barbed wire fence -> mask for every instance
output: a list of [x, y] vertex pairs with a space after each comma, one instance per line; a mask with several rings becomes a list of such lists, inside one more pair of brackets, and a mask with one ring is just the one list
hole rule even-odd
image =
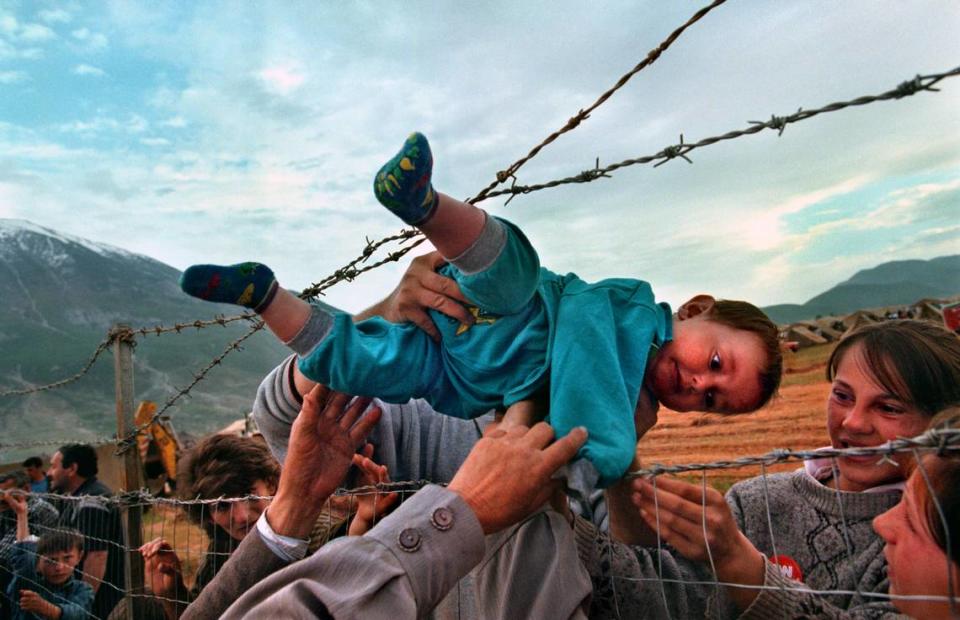
[[[774, 130], [781, 136], [787, 126], [824, 114], [883, 101], [898, 100], [924, 92], [940, 92], [935, 86], [944, 80], [960, 75], [960, 67], [938, 73], [919, 76], [902, 82], [894, 88], [875, 95], [867, 95], [806, 110], [800, 108], [797, 112], [782, 116], [772, 115], [769, 121], [749, 121], [749, 126], [687, 143], [681, 133], [679, 143], [665, 147], [653, 154], [632, 158], [601, 167], [598, 160], [594, 167], [570, 176], [541, 183], [527, 185], [517, 184], [514, 174], [519, 165], [515, 164], [497, 175], [515, 178], [510, 188], [499, 190], [486, 189], [471, 200], [477, 202], [499, 196], [509, 196], [508, 202], [518, 195], [527, 194], [570, 184], [583, 184], [610, 177], [612, 172], [626, 167], [652, 163], [656, 167], [678, 158], [693, 163], [689, 156], [692, 151], [722, 142], [756, 134], [765, 130]], [[167, 399], [150, 420], [116, 441], [121, 451], [129, 449], [136, 435], [157, 420], [161, 419], [181, 398], [185, 396], [231, 353], [241, 350], [244, 342], [265, 326], [252, 312], [239, 315], [180, 323], [167, 327], [162, 325], [128, 328], [122, 333], [123, 337], [141, 337], [149, 335], [180, 334], [191, 328], [200, 329], [242, 321], [253, 324], [246, 333], [228, 344], [222, 352], [194, 374], [194, 379]], [[302, 291], [299, 296], [304, 299], [314, 299], [336, 284], [352, 281], [361, 275], [391, 262], [396, 262], [424, 241], [425, 237], [418, 230], [402, 230], [396, 234], [374, 241], [368, 239], [361, 253], [347, 264]], [[76, 374], [48, 384], [0, 391], [0, 398], [26, 395], [64, 387], [84, 377], [100, 357], [121, 334], [109, 333], [96, 348], [90, 358]], [[42, 440], [32, 442], [0, 443], [0, 450], [7, 448], [56, 445], [57, 441]], [[391, 243], [398, 243], [399, 247], [377, 261], [364, 265], [377, 251]], [[587, 109], [593, 110], [597, 104]]]
[[[27, 498], [30, 534], [40, 537], [73, 529], [49, 514], [57, 511], [85, 515], [88, 533], [85, 539], [86, 551], [104, 551], [132, 564], [141, 560], [141, 545], [128, 545], [117, 533], [123, 513], [138, 512], [142, 540], [162, 551], [159, 555], [173, 568], [174, 585], [164, 585], [159, 565], [148, 568], [144, 583], [133, 588], [120, 581], [120, 573], [109, 569], [100, 588], [107, 588], [122, 607], [134, 610], [134, 617], [142, 617], [152, 608], [160, 611], [165, 605], [183, 611], [237, 547], [241, 536], [251, 529], [273, 497], [250, 493], [242, 496], [184, 500], [155, 495], [143, 490], [108, 496], [79, 496], [14, 490], [6, 492]], [[826, 458], [836, 461], [846, 457], [877, 456], [877, 466], [896, 455], [912, 456], [945, 531], [950, 531], [924, 457], [960, 458], [960, 428], [933, 428], [916, 437], [898, 439], [879, 446], [807, 451], [779, 450], [729, 461], [666, 466], [656, 465], [630, 475], [650, 477], [674, 474], [700, 473], [704, 482], [704, 515], [706, 511], [706, 471], [718, 469], [731, 469]], [[433, 481], [414, 480], [338, 489], [321, 510], [310, 537], [309, 552], [314, 552], [330, 540], [344, 535], [360, 501], [376, 502], [389, 493], [399, 493], [401, 502]], [[22, 565], [10, 561], [15, 554], [24, 554], [23, 543], [17, 543], [9, 524], [16, 520], [11, 511], [0, 498], [0, 578], [20, 578], [18, 590], [50, 591], [55, 598], [59, 593], [36, 574], [23, 574]], [[668, 617], [671, 607], [666, 589], [671, 584], [686, 587], [718, 588], [723, 587], [778, 591], [785, 587], [781, 584], [755, 586], [729, 582], [671, 578], [658, 571], [648, 575], [612, 575], [610, 579], [625, 583], [653, 583], [664, 599]], [[893, 602], [905, 600], [954, 601], [952, 582], [949, 596], [891, 594], [884, 591], [865, 591], [842, 589], [812, 589], [798, 581], [795, 586], [797, 595], [827, 597], [858, 597], [864, 600]], [[664, 544], [657, 531], [658, 541], [652, 549], [661, 554], [677, 554]], [[630, 596], [623, 588], [610, 587], [614, 597]], [[13, 595], [0, 591], [0, 596], [11, 604]], [[777, 549], [776, 532], [771, 528], [772, 546]], [[765, 497], [764, 506], [769, 518], [770, 500]], [[839, 493], [835, 495], [839, 507], [844, 500]], [[77, 578], [90, 579], [81, 570]], [[36, 566], [36, 557], [31, 555], [32, 566]]]
[[[236, 503], [269, 502], [269, 497], [249, 496], [208, 500], [176, 500], [147, 493], [139, 488], [139, 458], [134, 448], [138, 437], [155, 422], [168, 419], [169, 412], [233, 352], [242, 349], [242, 344], [265, 326], [253, 313], [217, 317], [167, 325], [112, 328], [77, 373], [47, 384], [0, 390], [0, 398], [20, 397], [66, 387], [84, 378], [108, 349], [130, 353], [138, 338], [188, 333], [239, 322], [248, 322], [251, 327], [197, 372], [185, 387], [176, 389], [147, 422], [132, 425], [132, 393], [118, 394], [118, 409], [118, 431], [115, 437], [97, 437], [89, 443], [117, 445], [117, 455], [125, 460], [126, 475], [125, 492], [112, 497], [94, 500], [121, 515], [125, 530], [122, 540], [94, 539], [90, 541], [124, 556], [128, 572], [120, 585], [112, 584], [125, 596], [153, 600], [161, 604], [186, 604], [190, 599], [188, 594], [166, 597], [153, 596], [144, 587], [143, 577], [129, 574], [130, 567], [140, 565], [138, 550], [142, 541], [158, 537], [170, 539], [171, 548], [182, 560], [183, 575], [190, 581], [191, 572], [207, 559], [225, 558], [233, 549], [219, 550], [216, 535], [212, 539], [198, 527], [185, 523], [185, 510], [192, 506], [199, 507], [202, 522], [211, 522], [210, 513], [227, 511], [230, 519]], [[517, 196], [566, 185], [597, 181], [624, 167], [653, 163], [655, 168], [677, 158], [693, 163], [689, 154], [698, 149], [772, 129], [782, 136], [787, 126], [816, 116], [884, 101], [900, 100], [925, 92], [937, 92], [940, 81], [960, 75], [960, 67], [939, 73], [918, 75], [886, 91], [779, 116], [774, 113], [768, 121], [749, 121], [747, 127], [690, 142], [681, 133], [679, 142], [653, 153], [601, 167], [598, 158], [593, 168], [551, 181], [521, 185], [516, 176], [521, 167], [559, 137], [581, 125], [592, 113], [635, 75], [654, 62], [690, 27], [726, 0], [716, 0], [693, 15], [588, 107], [581, 109], [560, 128], [511, 165], [496, 174], [496, 179], [468, 201], [475, 204], [498, 196], [508, 196], [507, 204]], [[779, 450], [761, 456], [680, 466], [656, 466], [630, 474], [634, 476], [700, 473], [705, 477], [707, 471], [757, 465], [763, 468], [773, 464], [793, 462], [811, 458], [839, 459], [848, 456], [880, 455], [882, 464], [895, 453], [954, 452], [959, 449], [953, 433], [932, 434], [921, 440], [895, 442], [880, 448], [860, 448], [813, 453], [805, 451]], [[418, 230], [404, 230], [375, 241], [368, 239], [357, 257], [301, 292], [300, 298], [313, 299], [340, 282], [349, 282], [388, 263], [396, 262], [425, 240]], [[354, 502], [367, 495], [376, 497], [393, 489], [407, 497], [427, 481], [412, 481], [339, 491], [337, 497]], [[65, 445], [76, 440], [68, 438], [0, 442], [0, 453], [5, 450]], [[90, 498], [31, 494], [31, 498], [48, 500], [61, 507], [72, 502], [94, 501]], [[330, 506], [325, 513], [331, 533], [335, 520], [345, 518], [343, 509]], [[124, 371], [117, 370], [118, 384], [128, 380], [132, 387], [132, 364]], [[891, 599], [889, 594], [857, 592], [864, 596]], [[63, 528], [38, 525], [39, 534]], [[670, 580], [658, 578], [661, 587]], [[387, 256], [373, 260], [383, 250]], [[495, 189], [511, 180], [509, 187]], [[850, 594], [837, 591], [824, 594]], [[730, 585], [713, 581], [711, 585]]]

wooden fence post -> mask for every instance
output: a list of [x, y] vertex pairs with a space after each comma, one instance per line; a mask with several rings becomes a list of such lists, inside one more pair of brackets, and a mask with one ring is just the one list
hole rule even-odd
[[[135, 427], [134, 416], [134, 379], [133, 352], [134, 340], [128, 326], [119, 324], [113, 328], [114, 346], [117, 435], [119, 445]], [[125, 550], [125, 593], [143, 593], [144, 575], [142, 558], [138, 550], [142, 543], [142, 509], [138, 507], [132, 508], [125, 503], [121, 507], [125, 539], [124, 544]], [[123, 460], [121, 471], [121, 492], [138, 491], [142, 486], [142, 469], [138, 446], [134, 440], [131, 447], [123, 451], [120, 456]], [[128, 618], [134, 618], [133, 599], [128, 596], [126, 601]]]

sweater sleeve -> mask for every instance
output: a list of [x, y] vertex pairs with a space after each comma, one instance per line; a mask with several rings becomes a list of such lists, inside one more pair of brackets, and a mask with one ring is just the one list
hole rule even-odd
[[829, 603], [821, 596], [813, 592], [804, 584], [783, 576], [778, 567], [767, 559], [765, 569], [764, 588], [753, 602], [739, 618], [743, 620], [793, 618], [801, 617], [845, 620], [853, 620], [909, 618], [898, 613], [890, 601], [877, 601], [846, 609], [842, 609]]
[[575, 521], [575, 537], [581, 562], [590, 574], [594, 589], [590, 617], [658, 618], [704, 618], [716, 604], [726, 602], [722, 589], [713, 584], [714, 578], [708, 569], [700, 563], [687, 560], [665, 545], [662, 549], [625, 545], [578, 516]]
[[[821, 595], [814, 593], [809, 586], [802, 582], [784, 576], [779, 567], [768, 558], [765, 562], [764, 587], [748, 608], [738, 617], [743, 620], [777, 619], [787, 617], [806, 617], [846, 619], [877, 619], [906, 618], [898, 613], [891, 602], [883, 600], [868, 601], [845, 609], [832, 604]], [[744, 483], [732, 487], [725, 497], [740, 530], [750, 536], [746, 520], [746, 512], [749, 507], [745, 505], [741, 493]], [[886, 593], [885, 587], [882, 593]]]
[[69, 600], [61, 602], [53, 602], [61, 608], [61, 620], [85, 620], [90, 617], [90, 613], [95, 595], [91, 587], [87, 584], [83, 582], [77, 582], [76, 587]]

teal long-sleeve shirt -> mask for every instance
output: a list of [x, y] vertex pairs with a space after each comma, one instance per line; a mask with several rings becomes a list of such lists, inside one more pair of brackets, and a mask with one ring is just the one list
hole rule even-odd
[[579, 456], [587, 457], [598, 472], [602, 487], [620, 479], [632, 460], [637, 440], [633, 417], [650, 351], [673, 338], [671, 312], [668, 305], [656, 302], [650, 285], [640, 280], [616, 278], [588, 284], [574, 274], [560, 275], [541, 267], [535, 251], [517, 227], [501, 220], [507, 232], [505, 243], [493, 264], [477, 273], [465, 274], [450, 264], [440, 271], [457, 281], [477, 321], [468, 328], [437, 311], [430, 312], [442, 336], [439, 345], [412, 324], [398, 325], [376, 318], [354, 324], [348, 314], [328, 314], [329, 332], [300, 359], [300, 369], [311, 379], [349, 393], [376, 396], [388, 402], [405, 402], [411, 398], [424, 398], [438, 411], [461, 418], [474, 418], [493, 408], [505, 407], [532, 395], [550, 382], [550, 422], [559, 437], [582, 424], [590, 435]]

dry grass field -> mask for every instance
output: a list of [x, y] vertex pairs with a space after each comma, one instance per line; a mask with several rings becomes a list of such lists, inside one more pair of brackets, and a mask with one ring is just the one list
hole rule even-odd
[[[825, 423], [825, 404], [829, 389], [825, 376], [826, 362], [833, 348], [832, 344], [804, 349], [796, 353], [786, 353], [785, 374], [778, 397], [764, 409], [750, 414], [727, 416], [712, 414], [683, 413], [661, 410], [658, 423], [642, 440], [638, 449], [643, 465], [701, 463], [763, 454], [777, 448], [807, 449], [825, 446], [828, 442]], [[759, 466], [707, 471], [708, 482], [724, 490], [733, 482], [760, 474]], [[767, 467], [768, 471], [788, 471], [798, 467], [798, 463], [786, 463]], [[703, 474], [695, 473], [683, 477], [699, 479]]]

